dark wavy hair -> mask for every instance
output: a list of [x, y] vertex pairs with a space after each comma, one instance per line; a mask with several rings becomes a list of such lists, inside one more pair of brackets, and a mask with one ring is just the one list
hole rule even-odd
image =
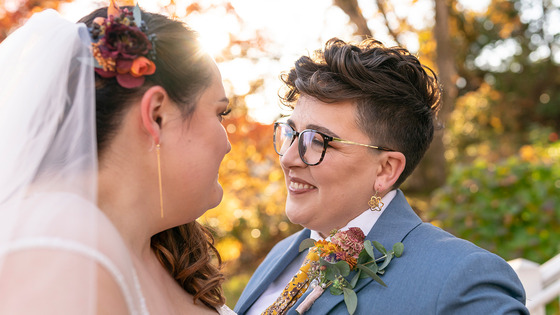
[[[98, 154], [101, 159], [110, 142], [116, 134], [124, 116], [131, 104], [140, 99], [146, 90], [152, 86], [162, 86], [170, 97], [180, 108], [186, 120], [195, 109], [197, 101], [201, 94], [211, 83], [212, 74], [210, 57], [202, 51], [197, 39], [197, 34], [181, 22], [169, 19], [163, 15], [142, 12], [142, 20], [147, 24], [147, 34], [156, 34], [156, 72], [152, 75], [146, 76], [146, 81], [141, 87], [130, 89], [121, 87], [114, 78], [105, 79], [96, 74], [96, 121]], [[225, 278], [220, 271], [222, 262], [219, 254], [214, 246], [214, 238], [206, 228], [195, 221], [160, 232], [152, 237], [151, 246], [158, 259], [185, 291], [193, 295], [193, 303], [199, 300], [206, 305], [214, 308], [225, 304], [225, 299], [221, 286]], [[100, 8], [79, 21], [91, 27], [95, 17], [107, 17], [107, 8]], [[213, 262], [214, 257], [217, 261], [217, 266]], [[133, 7], [125, 7], [132, 11]]]
[[391, 148], [404, 154], [406, 161], [405, 169], [393, 186], [398, 188], [413, 171], [427, 150], [433, 138], [436, 117], [440, 107], [441, 91], [436, 74], [429, 68], [421, 64], [419, 60], [405, 49], [399, 47], [389, 48], [374, 39], [367, 39], [356, 45], [350, 44], [334, 37], [327, 42], [323, 51], [316, 51], [313, 57], [303, 56], [296, 61], [294, 68], [280, 77], [288, 88], [281, 97], [283, 104], [293, 108], [300, 95], [307, 95], [326, 103], [334, 103], [351, 100], [357, 105], [357, 124], [374, 145]]

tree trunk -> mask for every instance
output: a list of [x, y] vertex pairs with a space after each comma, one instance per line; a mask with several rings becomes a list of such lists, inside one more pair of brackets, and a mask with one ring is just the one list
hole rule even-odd
[[434, 136], [433, 142], [415, 171], [405, 183], [403, 188], [410, 192], [419, 193], [428, 193], [434, 189], [442, 186], [445, 182], [447, 174], [447, 165], [444, 154], [445, 148], [443, 141], [443, 136], [445, 132], [445, 127], [454, 106], [454, 101], [457, 95], [457, 89], [455, 84], [456, 74], [453, 60], [454, 56], [450, 39], [449, 28], [449, 10], [452, 0], [435, 0], [435, 13], [436, 21], [434, 29], [434, 37], [437, 44], [436, 55], [436, 62], [438, 69], [438, 75], [440, 83], [443, 87], [442, 102], [442, 106], [438, 115], [438, 121], [442, 128], [436, 129]]

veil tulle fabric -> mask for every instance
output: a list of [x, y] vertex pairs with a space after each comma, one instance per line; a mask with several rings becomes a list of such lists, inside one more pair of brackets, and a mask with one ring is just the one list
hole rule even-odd
[[99, 283], [100, 275], [109, 275], [110, 284], [115, 290], [113, 305], [120, 304], [132, 314], [146, 314], [147, 310], [128, 250], [118, 232], [96, 205], [97, 185], [97, 153], [96, 149], [94, 75], [88, 30], [84, 24], [75, 24], [62, 18], [55, 11], [50, 10], [36, 14], [22, 27], [0, 44], [0, 157], [0, 314], [97, 314], [98, 290], [103, 290]]

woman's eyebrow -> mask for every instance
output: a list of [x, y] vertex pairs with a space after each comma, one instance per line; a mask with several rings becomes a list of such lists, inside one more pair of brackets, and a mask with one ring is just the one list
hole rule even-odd
[[313, 124], [308, 124], [306, 127], [306, 129], [312, 129], [320, 132], [324, 134], [332, 137], [339, 138], [339, 136], [328, 128]]
[[[328, 128], [313, 124], [308, 124], [306, 127], [306, 129], [312, 129], [320, 132], [326, 135], [333, 137], [339, 138], [339, 136]], [[296, 130], [294, 121], [292, 119], [288, 119], [287, 121], [287, 125], [288, 124], [294, 128], [295, 131], [295, 128]]]

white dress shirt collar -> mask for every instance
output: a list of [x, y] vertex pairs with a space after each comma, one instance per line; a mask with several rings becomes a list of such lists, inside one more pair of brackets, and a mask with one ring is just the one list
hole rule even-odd
[[[358, 227], [363, 231], [364, 235], [368, 235], [371, 230], [381, 215], [396, 195], [396, 190], [391, 190], [382, 198], [383, 206], [380, 211], [371, 211], [369, 208], [363, 212], [355, 218], [348, 222], [347, 225], [338, 230], [343, 231], [347, 230], [352, 227]], [[324, 238], [316, 231], [311, 230], [310, 238], [317, 240], [323, 240]]]

